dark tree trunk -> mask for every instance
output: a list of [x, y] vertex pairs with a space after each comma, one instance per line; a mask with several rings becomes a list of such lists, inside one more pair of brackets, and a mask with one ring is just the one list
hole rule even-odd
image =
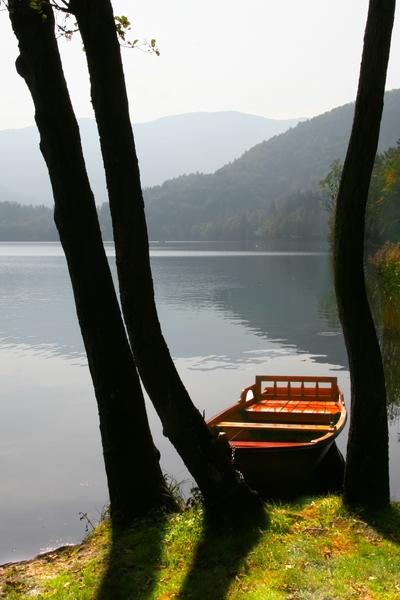
[[364, 245], [365, 211], [371, 175], [377, 149], [395, 5], [395, 0], [370, 0], [354, 120], [338, 195], [335, 228], [334, 255], [334, 271], [336, 295], [349, 359], [351, 382], [351, 415], [345, 475], [345, 501], [351, 505], [359, 505], [367, 509], [375, 509], [389, 504], [388, 437], [385, 382], [380, 350], [367, 298], [364, 276]]
[[238, 504], [258, 501], [252, 492], [240, 480], [214, 436], [210, 432], [199, 412], [194, 406], [177, 373], [162, 333], [156, 310], [149, 256], [149, 248], [139, 170], [130, 118], [122, 64], [110, 0], [71, 0], [70, 9], [76, 17], [85, 47], [90, 76], [92, 100], [99, 131], [112, 217], [122, 308], [135, 359], [141, 378], [163, 424], [164, 433], [172, 442], [199, 486], [207, 503], [211, 506], [223, 506], [226, 511]]
[[153, 508], [165, 504], [164, 482], [149, 429], [141, 387], [125, 331], [101, 237], [93, 195], [88, 180], [82, 152], [79, 131], [65, 82], [54, 32], [54, 18], [50, 6], [43, 6], [43, 15], [31, 9], [29, 0], [19, 0], [10, 16], [13, 28], [19, 43], [20, 55], [17, 60], [17, 69], [28, 85], [35, 105], [35, 117], [41, 138], [40, 147], [48, 167], [55, 201], [55, 219], [67, 260], [80, 324], [98, 404], [102, 442], [110, 496], [112, 515], [125, 523], [143, 515]]

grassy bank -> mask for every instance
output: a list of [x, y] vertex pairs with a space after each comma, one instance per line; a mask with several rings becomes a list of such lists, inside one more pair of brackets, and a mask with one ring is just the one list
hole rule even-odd
[[0, 568], [0, 597], [12, 600], [29, 598], [123, 600], [189, 598], [201, 600], [231, 598], [245, 598], [251, 600], [311, 599], [326, 600], [341, 599], [387, 599], [400, 600], [400, 504], [396, 504], [375, 519], [364, 519], [347, 511], [338, 497], [304, 499], [298, 503], [267, 506], [269, 524], [264, 530], [248, 529], [239, 533], [231, 530], [214, 531], [204, 526], [201, 509], [197, 507], [176, 515], [154, 515], [125, 532], [113, 535], [108, 521], [102, 522], [82, 544], [58, 550], [26, 562], [7, 565]]

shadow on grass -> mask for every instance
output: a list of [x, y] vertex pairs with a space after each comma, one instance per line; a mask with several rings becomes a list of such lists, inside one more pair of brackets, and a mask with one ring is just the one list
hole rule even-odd
[[[225, 598], [232, 582], [235, 578], [239, 581], [246, 572], [247, 566], [246, 559], [262, 534], [260, 527], [240, 520], [234, 527], [212, 525], [206, 521], [197, 524], [197, 531], [191, 535], [187, 525], [183, 525], [183, 535], [174, 549], [171, 545], [171, 528], [170, 517], [161, 512], [146, 519], [139, 521], [129, 529], [114, 533], [107, 560], [106, 570], [96, 596], [96, 600], [154, 600], [159, 597], [170, 597], [172, 592], [174, 598], [184, 599], [221, 600]], [[163, 577], [165, 577], [166, 593], [171, 569], [181, 569], [185, 561], [190, 560], [189, 549], [195, 539], [199, 540], [190, 566], [184, 567], [187, 573], [179, 590], [171, 588], [168, 595], [162, 593]], [[168, 544], [170, 557], [165, 556], [164, 545]], [[267, 526], [267, 516], [264, 524]], [[176, 533], [172, 537], [180, 536]]]
[[387, 508], [382, 509], [378, 512], [370, 513], [363, 511], [354, 511], [354, 513], [370, 530], [374, 530], [379, 535], [396, 544], [400, 545], [400, 503], [397, 502], [391, 505]]
[[213, 527], [205, 523], [202, 538], [198, 546], [190, 569], [176, 598], [181, 600], [185, 599], [212, 600], [222, 600], [226, 598], [231, 583], [235, 579], [239, 582], [248, 571], [247, 557], [259, 540], [263, 532], [258, 526], [242, 524], [238, 522], [237, 526], [233, 528]]
[[96, 600], [114, 600], [147, 599], [154, 598], [153, 592], [158, 578], [159, 569], [161, 568], [161, 557], [166, 526], [168, 517], [164, 512], [160, 512], [138, 522], [128, 529], [121, 531], [116, 530], [113, 535], [106, 571], [96, 596]]

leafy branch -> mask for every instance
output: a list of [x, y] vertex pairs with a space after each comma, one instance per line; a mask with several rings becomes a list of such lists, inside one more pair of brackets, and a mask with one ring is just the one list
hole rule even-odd
[[[63, 37], [68, 40], [72, 39], [74, 33], [78, 33], [79, 29], [75, 20], [70, 26], [70, 20], [73, 16], [69, 10], [69, 2], [66, 0], [29, 0], [29, 7], [39, 15], [44, 22], [47, 17], [43, 9], [46, 4], [52, 7], [59, 13], [64, 13], [62, 23], [56, 22], [58, 37]], [[126, 33], [131, 30], [131, 24], [129, 20], [125, 15], [114, 17], [117, 36], [122, 47], [131, 48], [136, 48], [148, 53], [153, 53], [160, 57], [160, 52], [156, 46], [156, 39], [149, 40], [145, 39], [139, 43], [138, 38], [131, 41], [126, 39]], [[0, 6], [2, 1], [4, 5], [9, 12], [13, 13], [15, 9], [15, 5], [21, 0], [0, 0]]]
[[137, 48], [143, 51], [153, 53], [160, 57], [160, 51], [156, 47], [156, 39], [151, 39], [149, 43], [145, 38], [140, 44], [138, 38], [132, 41], [126, 40], [126, 32], [130, 31], [131, 27], [130, 28], [131, 23], [126, 16], [114, 16], [115, 21], [116, 25], [116, 32], [122, 46], [130, 48]]

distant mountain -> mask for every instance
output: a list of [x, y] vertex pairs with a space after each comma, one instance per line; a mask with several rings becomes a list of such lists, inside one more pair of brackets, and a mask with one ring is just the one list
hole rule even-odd
[[[276, 235], [309, 236], [313, 228], [317, 237], [324, 236], [317, 196], [319, 181], [325, 177], [334, 159], [345, 157], [354, 111], [353, 102], [303, 122], [285, 132], [255, 146], [244, 153], [241, 157], [210, 175], [194, 174], [183, 176], [145, 191], [146, 212], [151, 239], [238, 239], [263, 234], [267, 237]], [[400, 135], [400, 89], [385, 93], [385, 104], [379, 146], [379, 152], [395, 145]], [[265, 231], [268, 223], [277, 230]], [[284, 215], [279, 213], [285, 203]]]
[[[348, 104], [289, 128], [291, 122], [278, 122], [239, 113], [197, 113], [164, 118], [154, 122], [134, 126], [143, 184], [157, 177], [164, 178], [167, 173], [177, 169], [164, 183], [144, 189], [146, 213], [150, 239], [167, 240], [238, 240], [287, 237], [314, 239], [325, 239], [327, 234], [327, 213], [320, 208], [318, 182], [326, 176], [334, 159], [345, 157], [354, 111], [354, 104]], [[0, 218], [5, 236], [13, 221], [13, 240], [25, 234], [25, 221], [29, 220], [33, 227], [32, 239], [38, 239], [44, 230], [49, 237], [54, 235], [43, 213], [12, 210], [10, 202], [52, 205], [51, 192], [45, 167], [38, 150], [38, 136], [35, 127], [25, 129], [0, 131], [0, 203], [4, 204]], [[104, 238], [111, 239], [112, 232], [101, 158], [94, 120], [81, 120], [80, 125], [89, 173], [97, 204], [101, 205], [99, 216]], [[386, 93], [379, 146], [379, 152], [395, 145], [400, 136], [400, 89]], [[256, 137], [265, 138], [280, 127], [289, 127], [286, 131], [254, 145], [234, 160], [236, 154]], [[212, 173], [206, 173], [219, 160], [226, 163]], [[187, 171], [191, 174], [178, 175]]]
[[[253, 146], [296, 125], [301, 119], [275, 120], [231, 111], [233, 112], [193, 113], [166, 117], [146, 123], [140, 123], [133, 126], [142, 179], [142, 186], [146, 187], [160, 184], [164, 181], [188, 173], [196, 172], [211, 173], [231, 161], [237, 158]], [[32, 126], [24, 129], [0, 131], [0, 170], [1, 200], [6, 201], [12, 199], [24, 204], [42, 204], [50, 206], [53, 202], [51, 188], [45, 164], [39, 150], [39, 137], [36, 127]], [[97, 205], [107, 201], [105, 181], [95, 121], [83, 118], [79, 122], [87, 166]]]
[[232, 111], [211, 113], [203, 112], [164, 117], [152, 122], [133, 125], [140, 165], [143, 187], [158, 185], [168, 179], [195, 172], [212, 173], [224, 165], [238, 158], [247, 150], [259, 143], [296, 126], [302, 119], [276, 120]]

